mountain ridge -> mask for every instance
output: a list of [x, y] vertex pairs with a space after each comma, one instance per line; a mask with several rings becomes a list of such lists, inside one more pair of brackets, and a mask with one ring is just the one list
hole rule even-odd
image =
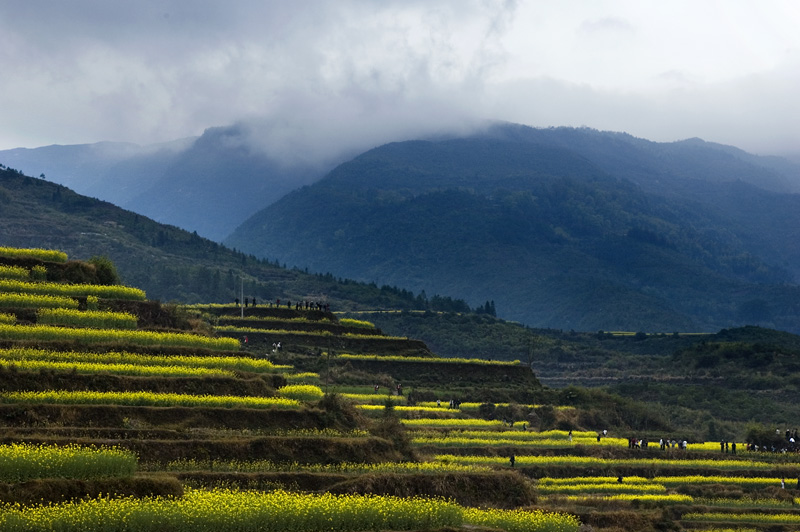
[[[748, 174], [754, 164], [743, 161], [730, 181], [723, 179], [737, 159], [715, 148], [691, 149], [695, 160], [711, 149], [712, 153], [696, 165], [690, 160], [667, 166], [676, 149], [622, 134], [570, 129], [539, 130], [513, 125], [466, 138], [386, 144], [339, 166], [320, 181], [293, 192], [247, 221], [224, 242], [258, 256], [266, 254], [291, 264], [369, 282], [388, 283], [465, 298], [469, 304], [491, 299], [498, 303], [498, 315], [534, 326], [588, 330], [710, 330], [750, 322], [798, 330], [798, 311], [784, 292], [796, 293], [798, 246], [763, 232], [774, 226], [781, 235], [797, 233], [800, 196], [762, 189], [751, 182], [776, 173], [770, 169]], [[728, 207], [754, 200], [764, 203], [744, 216]], [[605, 155], [594, 145], [626, 143], [625, 149]], [[589, 146], [584, 151], [567, 148], [566, 138], [575, 138], [574, 146]], [[548, 143], [532, 142], [528, 137], [550, 136]], [[647, 180], [639, 185], [632, 176]], [[614, 160], [624, 160], [615, 170]]]
[[102, 143], [68, 146], [57, 145], [32, 149], [19, 149], [0, 151], [0, 161], [29, 175], [45, 174], [47, 178], [89, 196], [110, 202], [163, 223], [174, 225], [219, 242], [251, 214], [278, 199], [286, 193], [323, 175], [324, 171], [313, 164], [296, 163], [288, 166], [264, 150], [254, 149], [244, 128], [236, 125], [207, 129], [201, 136], [148, 146], [125, 143]]
[[229, 303], [245, 297], [262, 305], [270, 302], [307, 301], [326, 302], [335, 310], [369, 308], [384, 306], [400, 309], [470, 311], [464, 302], [435, 296], [430, 299], [397, 287], [369, 285], [331, 276], [290, 270], [275, 263], [236, 251], [179, 228], [162, 224], [109, 203], [78, 194], [68, 188], [0, 165], [0, 232], [4, 246], [58, 249], [77, 259], [104, 256], [113, 261], [123, 281], [144, 288], [152, 299], [190, 303]]

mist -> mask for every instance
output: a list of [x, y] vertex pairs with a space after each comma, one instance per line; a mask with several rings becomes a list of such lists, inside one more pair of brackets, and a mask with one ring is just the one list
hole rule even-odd
[[627, 1], [549, 3], [469, 0], [372, 2], [365, 0], [286, 2], [153, 1], [132, 2], [34, 0], [0, 5], [0, 62], [6, 81], [0, 88], [4, 105], [0, 149], [116, 140], [145, 145], [200, 135], [206, 128], [238, 124], [252, 149], [264, 151], [288, 165], [325, 163], [387, 142], [473, 130], [488, 120], [503, 120], [537, 127], [586, 126], [667, 142], [692, 137], [729, 144], [760, 154], [797, 152], [800, 135], [800, 34], [800, 12], [792, 2], [772, 0], [756, 4], [742, 1], [725, 2], [725, 10], [682, 0], [666, 6]]

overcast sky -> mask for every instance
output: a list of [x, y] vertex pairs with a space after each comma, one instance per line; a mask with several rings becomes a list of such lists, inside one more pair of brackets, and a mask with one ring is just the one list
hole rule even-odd
[[342, 149], [367, 148], [388, 141], [464, 127], [484, 119], [497, 119], [537, 126], [590, 126], [664, 142], [693, 137], [735, 145], [756, 153], [800, 152], [800, 2], [793, 0], [586, 0], [532, 1], [426, 0], [285, 0], [0, 0], [0, 149], [111, 140], [148, 144], [201, 134], [205, 128], [245, 122], [255, 143], [283, 153], [329, 155]]

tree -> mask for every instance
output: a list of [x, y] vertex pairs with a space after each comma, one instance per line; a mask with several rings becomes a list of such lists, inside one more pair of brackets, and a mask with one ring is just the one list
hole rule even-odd
[[98, 281], [100, 284], [109, 285], [120, 284], [120, 279], [116, 268], [112, 261], [107, 256], [94, 256], [87, 261], [94, 266], [96, 270]]
[[493, 300], [489, 301], [487, 300], [484, 305], [480, 306], [476, 309], [476, 313], [482, 314], [486, 314], [491, 316], [496, 317], [496, 311], [495, 304]]

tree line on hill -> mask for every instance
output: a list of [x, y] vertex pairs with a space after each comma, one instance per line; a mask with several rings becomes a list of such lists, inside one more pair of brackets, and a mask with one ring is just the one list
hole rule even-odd
[[[429, 296], [423, 291], [416, 292], [395, 286], [353, 281], [327, 273], [313, 273], [295, 268], [289, 269], [277, 262], [225, 247], [191, 232], [159, 223], [106, 202], [80, 195], [67, 188], [40, 178], [30, 177], [15, 169], [0, 165], [0, 224], [8, 244], [24, 247], [46, 247], [65, 250], [73, 258], [94, 257], [105, 274], [130, 285], [142, 287], [151, 299], [185, 303], [232, 303], [243, 292], [260, 300], [289, 299], [327, 299], [334, 309], [389, 308], [443, 312], [473, 312], [465, 300], [437, 294]], [[475, 309], [480, 312], [494, 309], [484, 305]]]

